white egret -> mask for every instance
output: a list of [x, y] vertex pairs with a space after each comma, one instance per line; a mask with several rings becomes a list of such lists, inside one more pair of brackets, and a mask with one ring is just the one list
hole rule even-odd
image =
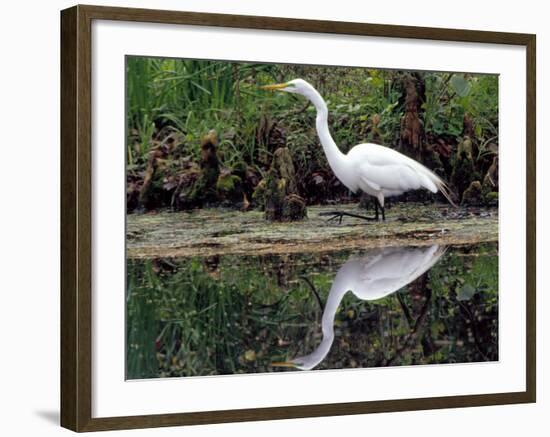
[[282, 367], [291, 367], [303, 370], [311, 370], [324, 360], [330, 349], [334, 339], [334, 321], [336, 313], [342, 299], [348, 291], [352, 291], [358, 299], [370, 301], [380, 299], [397, 291], [416, 279], [435, 265], [447, 249], [443, 246], [433, 245], [424, 247], [389, 247], [374, 249], [366, 255], [359, 258], [352, 258], [342, 265], [338, 271], [331, 287], [323, 313], [321, 322], [323, 338], [319, 345], [312, 353], [283, 362], [276, 362], [271, 365]]
[[320, 141], [329, 164], [336, 177], [350, 190], [355, 193], [360, 191], [375, 197], [375, 217], [371, 218], [343, 212], [335, 212], [330, 214], [340, 218], [345, 215], [367, 219], [379, 220], [378, 207], [385, 221], [385, 211], [384, 206], [385, 198], [400, 195], [407, 191], [424, 188], [434, 193], [440, 191], [454, 207], [450, 190], [442, 179], [433, 172], [418, 162], [388, 147], [371, 143], [365, 143], [354, 146], [347, 154], [342, 153], [334, 141], [330, 133], [328, 123], [328, 108], [323, 98], [313, 86], [303, 79], [295, 79], [288, 82], [263, 86], [262, 89], [288, 92], [305, 96], [315, 107], [317, 112], [316, 127]]

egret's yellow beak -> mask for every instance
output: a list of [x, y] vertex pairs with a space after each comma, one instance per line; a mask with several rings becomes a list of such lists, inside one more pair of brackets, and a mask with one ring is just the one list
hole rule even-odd
[[273, 84], [261, 86], [260, 89], [266, 90], [270, 90], [272, 91], [277, 90], [281, 90], [287, 87], [289, 85], [286, 83], [281, 83], [277, 84]]
[[273, 362], [271, 365], [274, 367], [282, 367], [295, 368], [296, 366], [295, 364], [291, 362], [286, 361], [284, 362]]

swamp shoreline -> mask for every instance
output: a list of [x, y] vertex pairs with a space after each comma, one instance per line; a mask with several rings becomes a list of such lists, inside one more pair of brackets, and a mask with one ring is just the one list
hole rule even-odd
[[387, 212], [387, 220], [383, 222], [365, 222], [360, 219], [345, 217], [341, 225], [336, 221], [329, 221], [318, 213], [338, 210], [363, 215], [372, 214], [354, 204], [331, 206], [309, 206], [307, 219], [297, 222], [272, 223], [265, 221], [263, 212], [254, 210], [246, 212], [220, 208], [200, 209], [184, 212], [161, 211], [153, 213], [127, 215], [127, 258], [132, 259], [223, 255], [228, 254], [276, 254], [310, 252], [320, 252], [344, 249], [364, 249], [383, 246], [450, 244], [456, 245], [498, 241], [498, 209], [491, 207], [452, 208], [447, 205], [407, 203], [393, 205]]

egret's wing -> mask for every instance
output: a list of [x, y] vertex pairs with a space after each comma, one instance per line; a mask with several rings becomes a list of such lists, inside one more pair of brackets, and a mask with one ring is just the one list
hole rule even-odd
[[[362, 181], [372, 186], [376, 189], [381, 189], [388, 191], [393, 191], [402, 192], [410, 190], [418, 189], [422, 187], [422, 177], [417, 174], [413, 169], [406, 165], [400, 164], [391, 164], [379, 165], [373, 164], [366, 159], [360, 166], [360, 177]], [[377, 186], [381, 188], [376, 188]]]
[[353, 148], [349, 154], [350, 158], [356, 162], [358, 167], [360, 177], [363, 182], [369, 184], [375, 188], [378, 186], [387, 191], [392, 191], [401, 192], [414, 189], [425, 188], [433, 192], [437, 192], [441, 181], [435, 174], [421, 164], [406, 156], [390, 148], [374, 144], [362, 144]]
[[376, 252], [379, 256], [366, 258], [355, 283], [354, 293], [362, 299], [373, 300], [389, 295], [413, 281], [436, 264], [445, 251], [445, 247], [434, 245], [432, 246], [414, 248], [406, 247], [385, 248], [380, 251]]

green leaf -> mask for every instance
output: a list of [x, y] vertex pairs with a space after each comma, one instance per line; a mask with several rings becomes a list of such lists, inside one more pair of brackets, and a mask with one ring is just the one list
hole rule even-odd
[[483, 133], [483, 132], [482, 128], [480, 124], [476, 124], [475, 127], [475, 133], [477, 137], [481, 137]]
[[471, 86], [466, 79], [462, 76], [457, 75], [453, 75], [453, 76], [450, 81], [453, 88], [457, 94], [461, 97], [468, 95], [471, 89]]
[[468, 284], [464, 284], [459, 290], [457, 294], [457, 299], [460, 301], [465, 301], [469, 300], [473, 297], [476, 292], [476, 289], [472, 286]]
[[256, 359], [256, 352], [253, 350], [247, 350], [244, 355], [245, 360], [250, 362], [251, 361], [255, 361]]

